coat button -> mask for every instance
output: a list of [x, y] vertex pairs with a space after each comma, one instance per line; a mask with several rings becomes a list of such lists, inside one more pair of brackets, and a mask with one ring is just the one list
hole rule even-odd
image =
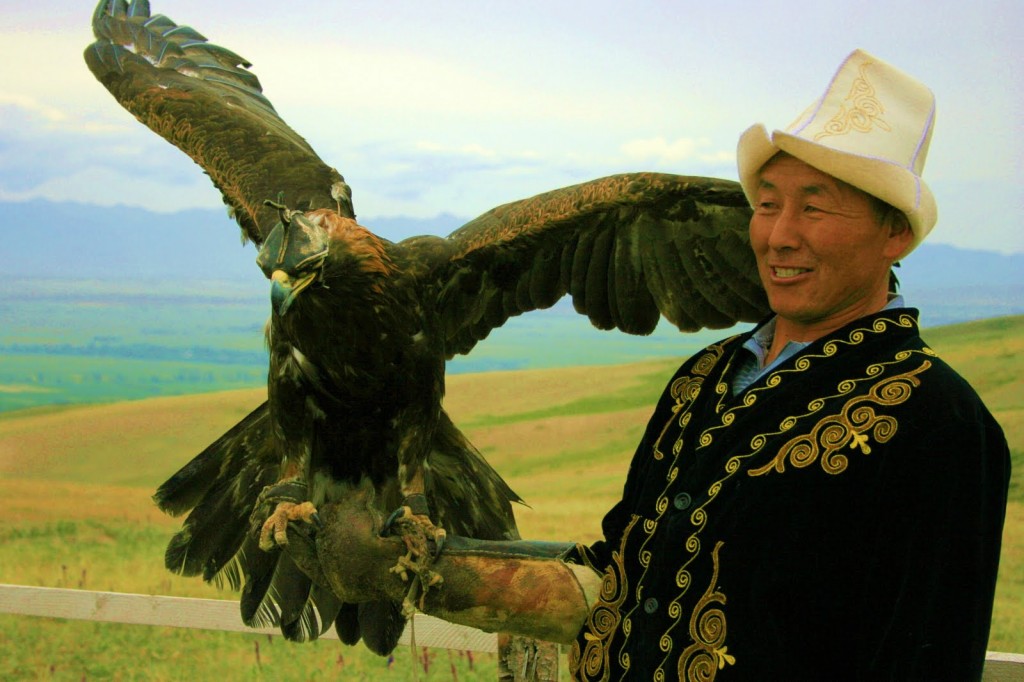
[[658, 602], [655, 598], [651, 597], [646, 599], [643, 606], [644, 609], [647, 614], [652, 614], [656, 612], [658, 608]]
[[691, 502], [691, 496], [687, 493], [683, 492], [675, 496], [673, 503], [676, 509], [681, 511], [686, 509], [690, 506]]

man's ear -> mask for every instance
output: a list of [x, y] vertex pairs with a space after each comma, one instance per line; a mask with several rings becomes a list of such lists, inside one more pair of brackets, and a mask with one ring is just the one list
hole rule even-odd
[[899, 211], [895, 211], [888, 216], [882, 228], [888, 230], [888, 240], [884, 252], [885, 256], [895, 261], [903, 254], [910, 245], [913, 239], [913, 232], [905, 215]]

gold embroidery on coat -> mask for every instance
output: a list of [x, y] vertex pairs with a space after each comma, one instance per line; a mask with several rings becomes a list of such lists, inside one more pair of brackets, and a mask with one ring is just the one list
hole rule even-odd
[[[824, 472], [835, 475], [844, 472], [848, 465], [848, 457], [843, 451], [845, 447], [868, 456], [871, 452], [870, 442], [872, 438], [879, 443], [885, 443], [896, 433], [898, 426], [897, 420], [891, 416], [875, 414], [875, 406], [889, 407], [906, 402], [914, 388], [921, 385], [917, 375], [929, 368], [932, 363], [926, 360], [918, 368], [881, 380], [871, 387], [867, 394], [849, 399], [837, 414], [821, 418], [810, 432], [787, 441], [767, 465], [748, 471], [748, 476], [760, 476], [774, 471], [784, 473], [787, 459], [795, 468], [804, 468], [819, 461]], [[839, 385], [840, 395], [850, 392], [856, 385], [856, 381], [844, 381]], [[796, 417], [788, 417], [781, 425], [781, 432], [788, 430], [798, 421]], [[825, 400], [818, 399], [809, 404], [810, 414], [825, 406]], [[884, 370], [883, 365], [872, 365], [867, 372], [870, 377]]]
[[[630, 657], [622, 650], [631, 633], [631, 615], [640, 603], [623, 616], [621, 609], [629, 590], [623, 559], [627, 538], [641, 520], [649, 541], [657, 520], [649, 528], [650, 520], [635, 515], [623, 533], [619, 551], [612, 554], [612, 565], [606, 569], [600, 599], [588, 618], [584, 635], [585, 644], [582, 652], [578, 642], [573, 644], [569, 654], [570, 671], [574, 678], [586, 680], [609, 679], [610, 648], [615, 634], [619, 628], [624, 636], [618, 659], [628, 677]], [[707, 670], [710, 676], [680, 679], [712, 680], [719, 670], [735, 663], [735, 657], [727, 652], [727, 646], [707, 647], [706, 642], [714, 639], [715, 628], [721, 626], [720, 644], [725, 644], [725, 613], [719, 608], [707, 609], [705, 618], [701, 620], [700, 611], [717, 602], [724, 606], [725, 595], [713, 589], [717, 580], [719, 542], [712, 552], [713, 572], [711, 584], [693, 611], [690, 628], [704, 624], [704, 641], [694, 637], [694, 643], [682, 653], [678, 670], [684, 675], [684, 659], [692, 661], [685, 669], [694, 671]], [[690, 556], [676, 572], [676, 583], [681, 591], [677, 600], [688, 592], [693, 578], [688, 568], [701, 552], [700, 535], [707, 522], [707, 509], [716, 498], [724, 483], [741, 469], [743, 461], [757, 454], [767, 444], [767, 435], [757, 435], [751, 442], [751, 451], [730, 457], [724, 467], [726, 475], [710, 487], [708, 499], [691, 513], [689, 518], [694, 529], [683, 545]], [[774, 371], [766, 381], [766, 385], [749, 391], [741, 405], [731, 407], [724, 418], [730, 423], [736, 417], [732, 413], [754, 403], [756, 393], [778, 386], [786, 375], [808, 370], [816, 359], [835, 355], [843, 345], [858, 345], [872, 332], [883, 333], [892, 325], [910, 329], [917, 327], [915, 318], [904, 314], [897, 319], [886, 317], [876, 319], [869, 329], [854, 330], [846, 339], [833, 340], [824, 345], [820, 354], [800, 357], [793, 368]], [[657, 451], [670, 425], [677, 420], [684, 431], [690, 420], [689, 404], [680, 406], [681, 398], [695, 401], [702, 380], [697, 377], [682, 377], [674, 382], [671, 394], [677, 402], [677, 406], [655, 444], [654, 458], [662, 459], [665, 455]], [[714, 346], [695, 364], [706, 377], [722, 357], [725, 348]], [[906, 351], [896, 355], [896, 361], [903, 361], [915, 353], [935, 355], [929, 348], [918, 351]], [[672, 455], [677, 459], [682, 451], [682, 433], [672, 447]], [[869, 367], [867, 373], [870, 378], [885, 370], [883, 365]], [[677, 601], [667, 611], [673, 618], [682, 614]], [[840, 395], [853, 389], [862, 378], [840, 387]], [[679, 469], [673, 464], [667, 477], [669, 481], [675, 479]], [[666, 634], [675, 628], [681, 619], [677, 618]], [[661, 491], [666, 503], [658, 508], [667, 508], [667, 494]], [[723, 426], [707, 428], [706, 434]], [[641, 585], [644, 579], [641, 575], [636, 584]]]
[[[630, 667], [629, 654], [624, 651], [626, 642], [630, 636], [632, 614], [639, 608], [643, 601], [642, 593], [644, 581], [652, 556], [647, 546], [654, 535], [659, 520], [668, 508], [669, 504], [666, 492], [678, 474], [677, 460], [683, 451], [685, 430], [692, 417], [690, 408], [699, 395], [704, 379], [714, 368], [724, 355], [724, 347], [732, 338], [708, 347], [705, 353], [692, 365], [690, 375], [677, 378], [670, 387], [669, 395], [675, 402], [671, 415], [654, 444], [652, 456], [657, 460], [665, 459], [665, 454], [662, 450], [662, 442], [673, 424], [678, 423], [680, 431], [672, 445], [672, 459], [666, 477], [666, 486], [656, 500], [655, 506], [656, 518], [652, 520], [636, 516], [632, 521], [622, 539], [620, 553], [625, 551], [626, 535], [629, 531], [642, 530], [646, 536], [637, 550], [638, 559], [643, 571], [634, 581], [634, 606], [627, 613], [617, 613], [624, 638], [620, 645], [618, 662], [626, 672]], [[603, 661], [607, 662], [609, 654], [607, 650], [611, 642], [610, 636], [604, 644]], [[588, 657], [585, 650], [582, 661], [596, 660], [593, 653]], [[619, 557], [618, 561], [620, 571], [624, 571]], [[627, 589], [624, 583], [622, 590], [624, 596]], [[587, 634], [589, 652], [591, 640]], [[639, 521], [643, 522], [638, 530], [636, 526]], [[621, 608], [622, 600], [616, 607]], [[694, 546], [687, 542], [688, 547]]]
[[[665, 641], [677, 627], [685, 625], [678, 603], [690, 589], [693, 579], [691, 567], [701, 553], [701, 535], [708, 521], [710, 507], [728, 479], [745, 469], [744, 462], [757, 455], [769, 441], [767, 435], [757, 435], [751, 442], [751, 450], [732, 455], [724, 464], [724, 475], [709, 487], [707, 500], [691, 512], [689, 518], [693, 529], [683, 545], [689, 556], [675, 573], [675, 581], [680, 592], [667, 611], [675, 620], [658, 641], [662, 651], [667, 651]], [[872, 322], [870, 328], [854, 329], [846, 338], [827, 342], [818, 354], [798, 358], [793, 367], [775, 371], [767, 378], [765, 386], [748, 391], [743, 397], [740, 405], [730, 407], [722, 417], [722, 425], [710, 428], [700, 435], [698, 448], [711, 443], [711, 432], [733, 423], [739, 410], [752, 406], [761, 392], [779, 386], [787, 375], [809, 370], [817, 360], [834, 356], [845, 346], [855, 346], [864, 342], [871, 333], [883, 333], [893, 326], [911, 329], [916, 328], [916, 321], [910, 315], [901, 315], [897, 318], [880, 318]], [[718, 670], [736, 661], [725, 646], [705, 652], [700, 661], [694, 656], [691, 668], [696, 676], [691, 679], [712, 679]], [[851, 381], [841, 389], [841, 393], [853, 391], [858, 384], [884, 372], [885, 363], [867, 369], [867, 377]], [[900, 352], [889, 365], [906, 360], [915, 352]], [[784, 429], [792, 428], [798, 422], [795, 418]], [[717, 572], [717, 557], [713, 552], [712, 558]], [[701, 678], [701, 670], [707, 671], [709, 676]], [[815, 409], [820, 409], [826, 404], [823, 400]], [[719, 403], [723, 402], [728, 397], [719, 397]], [[686, 673], [680, 665], [680, 674]], [[727, 367], [722, 374], [729, 373]]]
[[[661, 441], [678, 416], [678, 422], [681, 429], [685, 429], [691, 415], [688, 409], [697, 398], [703, 381], [703, 377], [694, 377], [689, 375], [675, 380], [670, 387], [670, 394], [675, 403], [672, 409], [672, 417], [668, 420], [653, 447], [653, 455], [656, 460], [664, 459], [664, 454], [661, 450]], [[681, 447], [681, 438], [675, 442], [673, 454], [677, 455]]]
[[[680, 429], [684, 429], [691, 417], [688, 409], [698, 397], [704, 379], [715, 366], [724, 354], [724, 346], [735, 336], [720, 343], [712, 345], [706, 348], [704, 354], [691, 366], [691, 374], [677, 379], [670, 385], [669, 394], [675, 402], [672, 411], [672, 418], [666, 423], [654, 445], [653, 456], [655, 460], [662, 460], [665, 456], [661, 449], [661, 442], [667, 432], [678, 417]], [[673, 455], [677, 456], [683, 447], [681, 438], [674, 442]]]
[[722, 356], [724, 352], [724, 347], [736, 336], [734, 336], [707, 347], [705, 354], [692, 365], [692, 372], [706, 378]]
[[671, 634], [681, 622], [682, 611], [678, 603], [688, 591], [692, 582], [692, 575], [690, 571], [690, 566], [697, 558], [700, 553], [701, 545], [700, 535], [707, 523], [708, 517], [707, 509], [716, 498], [722, 488], [724, 483], [741, 469], [742, 461], [756, 454], [752, 452], [729, 457], [724, 467], [726, 475], [711, 485], [708, 490], [708, 499], [691, 513], [689, 518], [694, 530], [686, 539], [684, 546], [689, 555], [676, 572], [675, 581], [680, 591], [669, 607], [668, 612], [670, 616], [675, 619], [662, 636], [660, 643], [663, 651], [668, 651], [671, 647], [666, 648], [665, 642], [671, 642]]
[[[643, 603], [643, 595], [644, 581], [650, 566], [652, 554], [647, 545], [652, 540], [657, 529], [659, 518], [653, 520], [634, 515], [635, 517], [631, 523], [630, 528], [634, 527], [639, 520], [644, 521], [640, 527], [646, 536], [637, 550], [638, 561], [643, 570], [641, 574], [635, 578], [634, 601], [633, 607], [622, 616], [622, 632], [624, 636], [620, 649], [618, 661], [624, 671], [628, 671], [631, 665], [629, 654], [625, 650], [626, 642], [631, 634], [632, 615]], [[626, 541], [625, 532], [621, 544], [620, 554], [625, 553]], [[625, 586], [625, 570], [623, 566], [623, 582]]]
[[875, 126], [885, 131], [891, 131], [891, 126], [880, 117], [885, 110], [867, 76], [867, 68], [872, 65], [869, 61], [860, 66], [858, 77], [854, 79], [852, 86], [838, 112], [825, 125], [822, 131], [813, 137], [816, 142], [823, 138], [836, 135], [845, 135], [852, 131], [867, 133]]
[[689, 635], [693, 643], [683, 651], [679, 659], [677, 670], [679, 680], [707, 682], [711, 682], [720, 670], [726, 666], [735, 664], [736, 658], [728, 652], [728, 648], [725, 644], [727, 632], [726, 616], [723, 608], [726, 603], [726, 595], [718, 590], [719, 560], [718, 553], [724, 543], [719, 541], [712, 551], [713, 573], [706, 591], [696, 604], [691, 614], [689, 624]]
[[[761, 393], [777, 387], [790, 375], [808, 370], [816, 360], [834, 356], [842, 346], [856, 346], [864, 342], [868, 332], [885, 333], [891, 324], [906, 329], [914, 329], [917, 325], [916, 321], [911, 315], [901, 314], [898, 318], [880, 317], [873, 321], [870, 328], [857, 328], [851, 331], [846, 339], [835, 339], [825, 343], [818, 354], [803, 354], [798, 357], [793, 367], [775, 370], [767, 378], [764, 386], [753, 388], [744, 393], [741, 403], [728, 409], [722, 417], [721, 424], [709, 427], [702, 432], [698, 438], [699, 447], [706, 447], [713, 441], [712, 432], [725, 428], [733, 422], [736, 413], [753, 405]], [[716, 412], [722, 412], [723, 402], [731, 392], [726, 392], [720, 399]], [[729, 373], [727, 367], [723, 373]]]
[[[605, 571], [597, 604], [591, 610], [584, 627], [585, 648], [580, 652], [579, 641], [574, 642], [569, 654], [570, 671], [574, 678], [582, 680], [607, 680], [609, 676], [609, 650], [615, 634], [622, 620], [620, 609], [628, 594], [628, 581], [626, 577], [623, 555], [628, 537], [641, 517], [635, 515], [623, 532], [618, 551], [612, 553], [612, 563]], [[628, 638], [628, 628], [624, 626], [623, 630]]]

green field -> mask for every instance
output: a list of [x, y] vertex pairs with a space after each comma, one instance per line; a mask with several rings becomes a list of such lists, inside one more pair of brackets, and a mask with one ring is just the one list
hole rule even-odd
[[[5, 504], [5, 523], [0, 526], [0, 582], [168, 595], [235, 598], [198, 581], [171, 575], [162, 566], [163, 547], [178, 522], [158, 513], [148, 497], [156, 485], [263, 399], [262, 388], [85, 406], [48, 406], [0, 414], [0, 494]], [[517, 513], [524, 538], [590, 541], [598, 538], [600, 516], [618, 497], [632, 451], [654, 402], [678, 362], [666, 360], [627, 365], [450, 376], [446, 406], [456, 421], [530, 505]], [[174, 680], [251, 678], [273, 680], [356, 679], [412, 679], [412, 651], [396, 650], [393, 663], [331, 640], [296, 646], [279, 637], [0, 616], [0, 679], [118, 679]], [[1006, 430], [1015, 465], [990, 650], [1024, 652], [1024, 396], [1023, 390], [1024, 316], [927, 330], [925, 337], [937, 351], [972, 382]], [[495, 657], [436, 650], [426, 652], [429, 667], [419, 679], [496, 679]]]
[[[158, 281], [130, 282], [26, 280], [11, 288], [0, 283], [0, 413], [39, 406], [96, 403], [257, 387], [265, 384], [268, 358], [262, 333], [268, 312], [267, 288], [261, 277], [255, 283]], [[622, 363], [689, 354], [720, 337], [723, 332], [710, 330], [684, 335], [664, 321], [651, 336], [639, 337], [599, 331], [564, 300], [551, 309], [513, 318], [476, 346], [471, 354], [455, 358], [448, 366], [448, 374], [504, 370]]]

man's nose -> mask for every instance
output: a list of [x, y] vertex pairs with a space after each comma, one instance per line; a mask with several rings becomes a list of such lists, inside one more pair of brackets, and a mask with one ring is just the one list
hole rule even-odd
[[774, 250], [793, 249], [799, 248], [802, 240], [799, 218], [794, 209], [786, 208], [779, 212], [771, 228], [768, 243], [769, 247]]

